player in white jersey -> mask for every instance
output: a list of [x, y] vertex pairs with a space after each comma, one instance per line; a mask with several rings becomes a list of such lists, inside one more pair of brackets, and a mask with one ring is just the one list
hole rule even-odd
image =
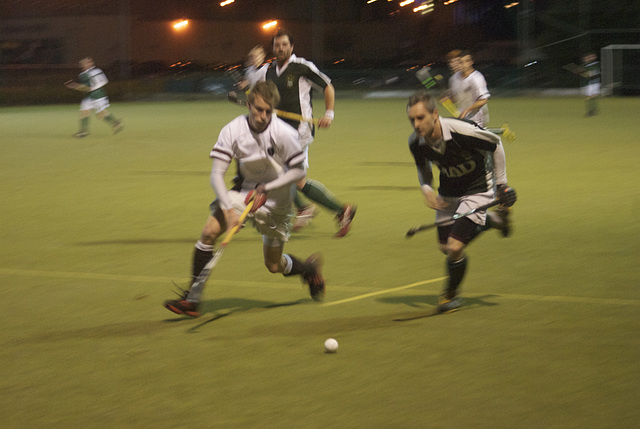
[[473, 59], [470, 53], [463, 51], [460, 55], [460, 70], [459, 74], [454, 74], [454, 79], [450, 81], [450, 88], [454, 102], [460, 111], [460, 118], [471, 120], [481, 126], [486, 127], [489, 121], [489, 113], [487, 103], [490, 96], [484, 76], [478, 71], [473, 68]]
[[449, 85], [449, 92], [443, 97], [451, 97], [453, 93], [458, 91], [458, 87], [460, 83], [461, 77], [461, 64], [460, 55], [463, 52], [457, 49], [450, 51], [447, 55], [447, 62], [452, 74], [448, 81]]
[[[180, 299], [166, 301], [164, 306], [175, 313], [196, 317], [200, 315], [199, 307], [203, 286], [194, 287], [194, 282], [206, 264], [213, 257], [215, 242], [223, 233], [238, 225], [239, 217], [251, 197], [255, 197], [251, 218], [253, 225], [262, 234], [264, 262], [268, 270], [273, 273], [281, 273], [285, 276], [299, 275], [308, 283], [311, 296], [314, 300], [320, 300], [324, 295], [325, 286], [321, 273], [322, 260], [320, 254], [313, 254], [304, 263], [291, 254], [284, 254], [284, 245], [288, 240], [291, 228], [292, 202], [295, 191], [295, 183], [305, 177], [306, 171], [304, 164], [305, 157], [299, 142], [296, 130], [273, 114], [279, 99], [278, 90], [273, 82], [259, 82], [248, 96], [249, 115], [235, 118], [222, 129], [210, 155], [213, 160], [211, 183], [217, 198], [211, 205], [211, 214], [194, 249], [191, 287]], [[241, 186], [228, 191], [223, 177], [234, 159], [238, 161], [238, 168], [244, 179]]]
[[[299, 114], [305, 117], [313, 117], [312, 98], [313, 89], [323, 91], [325, 106], [325, 114], [316, 121], [319, 128], [329, 128], [334, 118], [335, 91], [328, 76], [323, 73], [311, 62], [293, 54], [293, 39], [290, 33], [283, 29], [279, 29], [271, 44], [277, 60], [247, 74], [247, 81], [271, 81], [275, 83], [281, 95], [281, 100], [277, 108], [283, 111]], [[339, 229], [335, 237], [344, 237], [349, 231], [357, 209], [354, 205], [341, 203], [334, 194], [321, 183], [315, 180], [305, 178], [296, 184], [303, 195], [316, 203], [334, 212]], [[306, 163], [308, 168], [308, 147], [314, 140], [315, 128], [309, 122], [292, 120], [286, 120], [298, 130], [301, 144], [307, 158]], [[298, 216], [296, 222], [296, 229], [305, 225], [310, 218], [314, 216], [315, 207], [310, 205], [305, 206], [300, 199], [296, 199], [295, 204], [298, 210]]]
[[95, 66], [93, 59], [89, 57], [85, 57], [79, 61], [79, 65], [82, 71], [79, 75], [79, 82], [69, 81], [65, 82], [65, 87], [86, 93], [86, 97], [81, 101], [80, 108], [80, 130], [73, 135], [77, 138], [82, 138], [89, 135], [88, 131], [89, 117], [92, 111], [93, 111], [98, 119], [103, 120], [109, 124], [114, 134], [122, 130], [123, 126], [122, 121], [115, 118], [109, 111], [110, 103], [104, 88], [109, 81], [103, 71]]

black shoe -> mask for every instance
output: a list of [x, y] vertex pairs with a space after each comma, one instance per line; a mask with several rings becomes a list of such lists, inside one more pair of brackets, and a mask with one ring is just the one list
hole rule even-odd
[[456, 297], [448, 298], [446, 294], [440, 296], [438, 305], [437, 309], [439, 314], [445, 314], [454, 312], [458, 310], [462, 305], [461, 299]]
[[164, 302], [164, 307], [173, 312], [180, 315], [184, 315], [192, 317], [198, 317], [201, 315], [199, 311], [199, 304], [197, 303], [188, 301], [184, 299], [179, 300], [168, 300]]
[[308, 273], [303, 276], [304, 280], [308, 283], [310, 295], [314, 301], [319, 301], [323, 300], [325, 293], [325, 283], [321, 272], [323, 264], [322, 256], [318, 253], [314, 253], [308, 258], [305, 263], [307, 265], [311, 268]]

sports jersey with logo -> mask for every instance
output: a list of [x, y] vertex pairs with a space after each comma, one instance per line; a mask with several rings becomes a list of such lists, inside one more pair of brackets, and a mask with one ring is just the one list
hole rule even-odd
[[409, 137], [409, 146], [417, 167], [424, 172], [424, 178], [427, 183], [431, 183], [433, 179], [431, 168], [432, 163], [440, 169], [438, 194], [448, 197], [457, 197], [490, 191], [496, 183], [506, 183], [506, 170], [504, 165], [498, 165], [497, 170], [493, 160], [493, 154], [501, 143], [498, 136], [464, 120], [440, 117], [443, 139], [438, 146], [432, 146], [414, 133]]
[[[292, 166], [304, 162], [304, 154], [299, 144], [296, 130], [274, 115], [268, 127], [261, 134], [250, 129], [247, 115], [236, 117], [221, 130], [218, 139], [209, 156], [230, 163], [235, 158], [238, 162], [238, 169], [243, 178], [242, 187], [244, 191], [254, 189], [257, 184], [271, 182], [280, 176]], [[289, 212], [292, 200], [291, 189], [286, 187], [272, 189], [268, 192], [269, 204], [277, 211]]]

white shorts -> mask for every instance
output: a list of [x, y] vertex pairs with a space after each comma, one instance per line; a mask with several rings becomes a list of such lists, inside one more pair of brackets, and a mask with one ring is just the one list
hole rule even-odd
[[80, 107], [80, 111], [89, 111], [91, 110], [97, 113], [101, 112], [110, 107], [110, 105], [108, 97], [104, 97], [97, 99], [93, 99], [89, 97], [85, 97], [81, 102]]
[[[436, 223], [450, 218], [456, 214], [461, 214], [466, 213], [477, 207], [490, 203], [495, 197], [493, 190], [488, 192], [459, 197], [441, 197], [445, 202], [449, 203], [449, 207], [444, 210], [436, 210]], [[478, 225], [485, 225], [486, 221], [486, 211], [474, 213], [466, 217], [471, 220], [471, 221]], [[454, 223], [453, 221], [444, 225], [450, 225]]]
[[[268, 202], [248, 217], [255, 229], [262, 235], [264, 244], [270, 247], [278, 247], [288, 241], [292, 231], [293, 215], [291, 211], [284, 213], [274, 212]], [[238, 213], [242, 213], [246, 207], [244, 203], [248, 190], [236, 191], [230, 190], [229, 195], [233, 207]], [[212, 213], [220, 207], [218, 199], [209, 205]]]
[[598, 83], [593, 83], [582, 87], [582, 91], [583, 95], [587, 97], [591, 97], [600, 95], [600, 84]]

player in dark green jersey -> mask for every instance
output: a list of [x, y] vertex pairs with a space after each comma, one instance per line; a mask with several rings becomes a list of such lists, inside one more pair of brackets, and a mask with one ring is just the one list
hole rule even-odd
[[[293, 38], [287, 30], [279, 29], [273, 39], [272, 47], [277, 61], [265, 65], [256, 71], [255, 75], [247, 76], [249, 81], [256, 81], [267, 80], [275, 83], [281, 95], [281, 100], [277, 108], [282, 111], [295, 113], [307, 118], [313, 117], [312, 94], [313, 89], [321, 91], [324, 96], [325, 114], [317, 120], [318, 128], [329, 128], [334, 118], [335, 90], [328, 76], [323, 73], [311, 62], [293, 54]], [[307, 198], [336, 213], [336, 219], [339, 229], [335, 236], [343, 238], [349, 231], [357, 209], [354, 205], [341, 203], [333, 193], [318, 181], [305, 178], [297, 183], [297, 187]], [[305, 150], [306, 158], [306, 165], [308, 168], [308, 147], [314, 141], [315, 127], [311, 122], [284, 119], [291, 125], [298, 130], [301, 144]], [[298, 213], [294, 230], [306, 225], [314, 214], [313, 204], [305, 206], [298, 197], [295, 203]]]
[[80, 60], [79, 64], [82, 71], [79, 75], [79, 82], [75, 82], [71, 80], [66, 82], [65, 86], [71, 89], [86, 93], [86, 97], [81, 101], [80, 108], [80, 129], [73, 137], [80, 138], [88, 136], [89, 115], [93, 111], [98, 119], [103, 120], [109, 124], [114, 134], [122, 130], [123, 126], [122, 121], [115, 118], [109, 111], [110, 104], [105, 90], [105, 86], [108, 82], [107, 77], [101, 69], [95, 67], [94, 62], [92, 58], [87, 57]]

